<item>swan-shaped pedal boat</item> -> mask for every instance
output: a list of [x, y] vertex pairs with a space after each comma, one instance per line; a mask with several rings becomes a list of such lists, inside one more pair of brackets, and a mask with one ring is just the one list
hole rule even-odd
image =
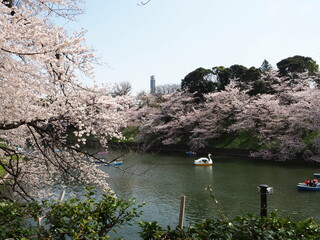
[[208, 158], [204, 157], [202, 157], [196, 160], [194, 160], [194, 165], [199, 166], [209, 166], [213, 165], [213, 162], [211, 158], [211, 154], [208, 154]]

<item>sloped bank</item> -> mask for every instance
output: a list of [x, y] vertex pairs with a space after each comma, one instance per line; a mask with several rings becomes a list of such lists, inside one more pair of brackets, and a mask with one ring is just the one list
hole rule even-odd
[[[192, 149], [186, 142], [182, 142], [170, 145], [165, 145], [158, 142], [148, 146], [148, 141], [139, 143], [134, 141], [110, 141], [110, 147], [119, 149], [120, 148], [124, 149], [124, 148], [141, 151], [156, 152], [180, 152], [184, 153], [188, 151], [195, 151], [200, 154], [206, 154], [210, 153], [218, 155], [226, 155], [237, 156], [250, 157], [250, 153], [258, 151], [261, 147], [258, 139], [252, 136], [251, 132], [247, 131], [243, 131], [236, 133], [224, 133], [217, 139], [209, 140], [207, 146], [202, 148], [196, 149]], [[134, 139], [138, 133], [136, 132], [130, 135], [130, 139]]]
[[[111, 143], [110, 144], [110, 148], [120, 150], [118, 149], [126, 150], [141, 151], [161, 153], [168, 153], [172, 152], [179, 153], [183, 153], [187, 152], [191, 150], [189, 146], [187, 145], [182, 144], [168, 145], [158, 145], [147, 148], [146, 148], [141, 144], [133, 142], [113, 142]], [[199, 154], [205, 154], [211, 153], [217, 155], [242, 156], [245, 157], [250, 157], [250, 152], [253, 150], [243, 149], [232, 149], [222, 148], [206, 147], [204, 148], [198, 149], [196, 152]]]

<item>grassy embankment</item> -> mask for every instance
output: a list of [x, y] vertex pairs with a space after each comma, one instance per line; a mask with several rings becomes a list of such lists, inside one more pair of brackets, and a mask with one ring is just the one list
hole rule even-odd
[[253, 137], [248, 131], [244, 131], [236, 134], [234, 133], [227, 133], [222, 135], [219, 139], [213, 140], [209, 142], [209, 146], [210, 146], [214, 148], [229, 149], [233, 149], [254, 150], [258, 150], [262, 148], [259, 144], [259, 140], [255, 137]]
[[[279, 148], [280, 144], [279, 140], [274, 140], [267, 144], [261, 145], [259, 139], [255, 137], [248, 131], [244, 131], [236, 133], [227, 133], [223, 135], [218, 139], [212, 140], [209, 142], [209, 146], [214, 149], [222, 149], [226, 150], [226, 152], [230, 151], [235, 150], [235, 151], [240, 150], [251, 152], [262, 150], [266, 150], [277, 151]], [[300, 152], [295, 153], [298, 160], [305, 152], [303, 151], [314, 150], [314, 140], [319, 136], [319, 131], [312, 131], [306, 133], [301, 140], [306, 144], [306, 147]]]
[[[228, 134], [222, 135], [219, 139], [216, 144], [212, 145], [217, 148], [234, 149], [245, 149], [256, 150], [267, 149], [271, 147], [271, 145], [275, 146], [279, 143], [276, 141], [272, 142], [269, 146], [260, 145], [259, 143], [259, 139], [255, 137], [253, 137], [248, 131], [244, 131], [237, 134]], [[319, 136], [319, 131], [311, 131], [302, 138], [303, 142], [308, 146], [310, 145], [315, 138]]]
[[[208, 141], [208, 145], [204, 148], [209, 149], [215, 149], [238, 150], [258, 150], [264, 148], [259, 144], [259, 140], [255, 137], [248, 131], [243, 131], [238, 133], [225, 133], [221, 135], [218, 139], [213, 139]], [[117, 143], [121, 142], [125, 144], [126, 143], [135, 143], [135, 139], [139, 132], [139, 128], [135, 127], [127, 127], [123, 132], [124, 139], [112, 139], [111, 143], [112, 142]], [[188, 143], [190, 139], [186, 136], [182, 141], [177, 143], [178, 147], [184, 146], [188, 149]], [[170, 148], [174, 148], [174, 145], [170, 147]], [[167, 146], [162, 146], [165, 148]]]
[[0, 165], [0, 175], [1, 177], [4, 173], [4, 170]]

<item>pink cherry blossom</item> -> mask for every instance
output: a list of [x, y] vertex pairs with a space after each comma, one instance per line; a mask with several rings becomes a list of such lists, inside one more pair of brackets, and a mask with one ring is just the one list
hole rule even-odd
[[[15, 193], [31, 197], [48, 187], [58, 183], [62, 185], [83, 183], [96, 185], [104, 189], [109, 189], [106, 179], [107, 174], [100, 170], [93, 163], [93, 159], [82, 147], [86, 142], [86, 136], [93, 135], [97, 137], [102, 147], [106, 147], [107, 140], [113, 137], [121, 137], [120, 128], [126, 126], [127, 110], [132, 101], [129, 97], [111, 97], [108, 89], [100, 86], [88, 87], [80, 83], [78, 79], [80, 73], [93, 78], [93, 69], [92, 65], [96, 60], [91, 49], [86, 47], [83, 32], [68, 34], [64, 29], [53, 24], [54, 16], [73, 18], [76, 14], [81, 13], [83, 1], [67, 0], [55, 0], [41, 1], [35, 0], [13, 1], [8, 0], [0, 2], [0, 71], [1, 75], [0, 100], [0, 164], [8, 173], [5, 183], [10, 185]], [[73, 133], [78, 139], [77, 143], [69, 144], [66, 133]], [[22, 154], [19, 149], [26, 150]]]

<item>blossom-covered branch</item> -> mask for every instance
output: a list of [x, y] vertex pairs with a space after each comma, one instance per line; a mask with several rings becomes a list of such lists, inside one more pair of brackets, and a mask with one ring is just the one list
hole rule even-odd
[[92, 65], [96, 60], [91, 49], [86, 47], [83, 33], [68, 34], [64, 29], [53, 24], [49, 17], [53, 11], [59, 15], [75, 14], [70, 9], [81, 10], [80, 5], [83, 1], [67, 0], [50, 0], [46, 1], [30, 0], [23, 1], [2, 1], [0, 5], [0, 109], [0, 164], [7, 172], [5, 184], [10, 186], [13, 191], [22, 195], [31, 197], [38, 194], [58, 183], [62, 186], [80, 184], [92, 184], [107, 190], [109, 186], [105, 180], [107, 175], [94, 164], [94, 156], [83, 148], [89, 135], [94, 136], [102, 148], [106, 148], [107, 140], [113, 137], [120, 137], [120, 128], [126, 125], [126, 111], [132, 100], [126, 96], [111, 97], [109, 89], [96, 86], [92, 87], [83, 86], [78, 79], [79, 73], [93, 78], [93, 69]]

